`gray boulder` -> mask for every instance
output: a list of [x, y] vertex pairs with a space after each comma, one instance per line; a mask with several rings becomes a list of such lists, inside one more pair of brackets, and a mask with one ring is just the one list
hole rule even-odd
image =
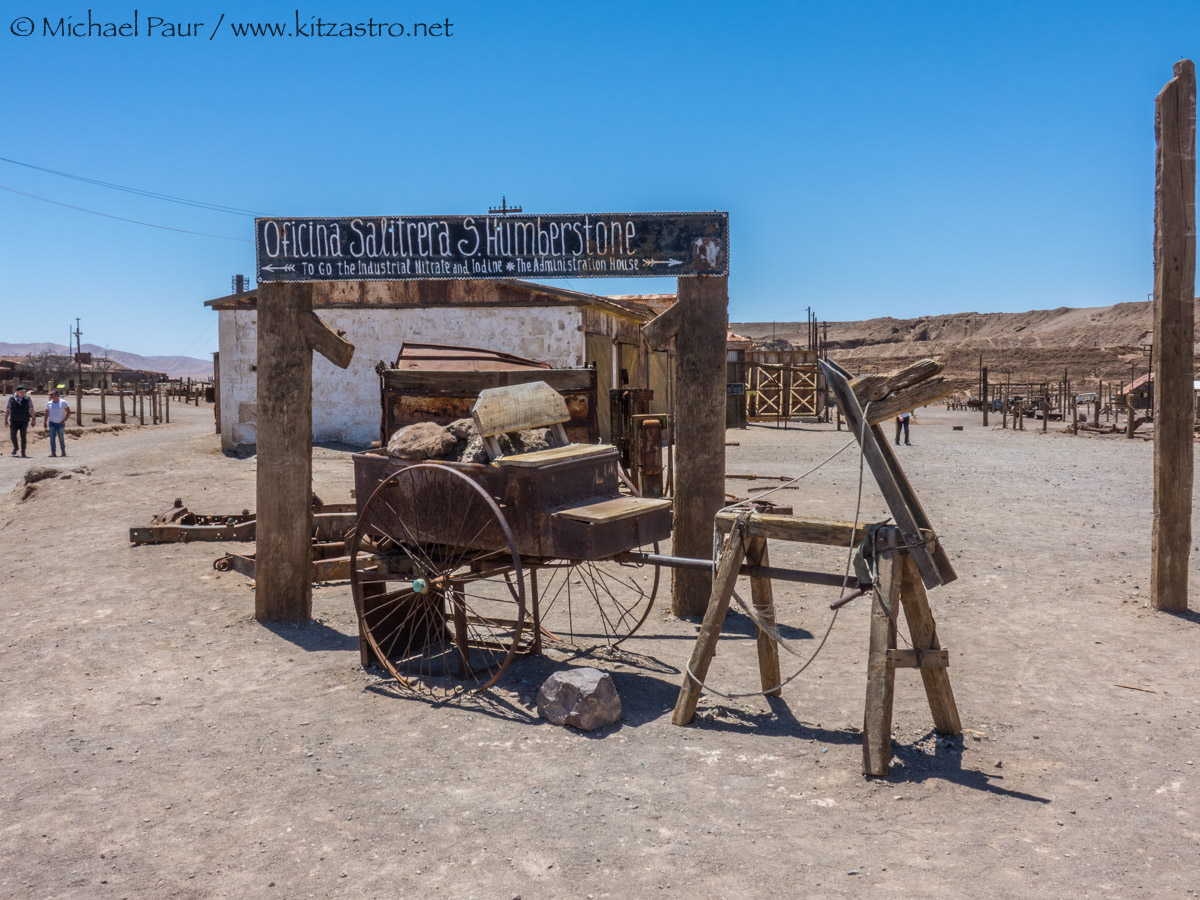
[[469, 418], [463, 418], [452, 422], [446, 427], [456, 438], [468, 440], [476, 436], [477, 433], [473, 419]]
[[586, 731], [598, 729], [618, 721], [622, 713], [622, 704], [611, 677], [608, 673], [589, 667], [578, 667], [550, 675], [539, 691], [537, 707], [540, 716], [557, 725], [568, 725]]
[[436, 459], [446, 457], [454, 451], [458, 442], [457, 438], [444, 427], [433, 423], [418, 423], [404, 427], [394, 433], [388, 443], [389, 456], [409, 460]]

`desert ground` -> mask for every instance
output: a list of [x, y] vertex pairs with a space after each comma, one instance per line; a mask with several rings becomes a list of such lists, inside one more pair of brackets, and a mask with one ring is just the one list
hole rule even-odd
[[[127, 533], [180, 499], [197, 513], [237, 512], [255, 505], [255, 461], [222, 455], [209, 407], [171, 406], [172, 424], [73, 437], [66, 460], [49, 460], [44, 439], [31, 444], [31, 461], [0, 456], [4, 618], [0, 895], [16, 898], [87, 897], [623, 898], [628, 897], [1188, 897], [1200, 890], [1200, 652], [1200, 614], [1164, 615], [1148, 610], [1152, 444], [1139, 439], [983, 428], [975, 414], [923, 410], [900, 457], [960, 575], [930, 595], [965, 730], [963, 738], [937, 739], [917, 672], [897, 672], [892, 774], [871, 780], [860, 773], [869, 605], [860, 599], [841, 611], [821, 655], [778, 699], [703, 697], [693, 726], [675, 727], [669, 717], [699, 623], [671, 618], [665, 584], [647, 624], [621, 654], [567, 644], [511, 666], [493, 694], [438, 706], [402, 695], [378, 672], [361, 669], [349, 584], [315, 587], [313, 623], [294, 627], [255, 622], [251, 581], [211, 565], [228, 548], [211, 542], [131, 547]], [[536, 717], [536, 689], [553, 670], [590, 664], [611, 672], [625, 705], [621, 723], [589, 734], [553, 726]], [[729, 431], [729, 472], [798, 476], [851, 439], [828, 424]], [[852, 446], [776, 499], [809, 516], [850, 519], [856, 504], [859, 457]], [[828, 628], [835, 589], [776, 584], [779, 622], [805, 658]], [[757, 676], [752, 627], [732, 613], [708, 682], [727, 693], [754, 690]], [[314, 488], [326, 501], [347, 500], [353, 479], [349, 448], [315, 447]], [[841, 571], [845, 553], [773, 542], [772, 564]], [[881, 520], [885, 507], [868, 474], [860, 517]], [[51, 463], [64, 475], [25, 486], [27, 469]], [[729, 480], [727, 490], [741, 496], [759, 481]], [[785, 673], [802, 660], [783, 654]]]

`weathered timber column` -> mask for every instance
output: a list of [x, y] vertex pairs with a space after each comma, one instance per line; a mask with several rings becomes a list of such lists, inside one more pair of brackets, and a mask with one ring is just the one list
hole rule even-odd
[[[684, 308], [676, 343], [678, 354], [676, 446], [677, 476], [674, 497], [674, 525], [672, 545], [674, 556], [710, 559], [715, 514], [725, 503], [725, 398], [728, 303], [727, 277], [700, 276], [678, 279], [678, 303]], [[704, 571], [676, 569], [672, 574], [672, 613], [679, 616], [704, 615], [711, 588], [711, 577]]]
[[[679, 278], [676, 303], [643, 328], [643, 337], [650, 348], [656, 348], [676, 338], [676, 415], [675, 436], [673, 552], [676, 556], [705, 559], [711, 558], [713, 525], [716, 512], [724, 505], [725, 467], [725, 398], [728, 301], [727, 276], [699, 276]], [[672, 573], [672, 613], [681, 616], [702, 615], [706, 609], [711, 588], [711, 576], [703, 571], [675, 569]]]
[[312, 453], [312, 350], [316, 350], [343, 369], [349, 364], [354, 348], [319, 321], [312, 309], [312, 285], [308, 283], [262, 283], [257, 293], [257, 493], [255, 618], [262, 621], [306, 621], [311, 617]]
[[1154, 609], [1180, 612], [1187, 611], [1188, 565], [1191, 542], [1192, 489], [1194, 473], [1193, 400], [1195, 261], [1196, 84], [1194, 64], [1183, 59], [1174, 65], [1174, 77], [1156, 97], [1156, 164], [1154, 274], [1155, 321], [1154, 326], [1154, 510], [1152, 540], [1151, 603]]
[[308, 283], [266, 283], [259, 286], [257, 300], [257, 494], [255, 618], [268, 621], [307, 621], [311, 616], [311, 507], [312, 379], [311, 354], [303, 334], [302, 317], [312, 309], [312, 285]]

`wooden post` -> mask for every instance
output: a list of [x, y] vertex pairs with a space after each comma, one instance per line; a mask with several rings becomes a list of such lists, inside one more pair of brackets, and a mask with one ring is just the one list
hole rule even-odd
[[257, 535], [255, 617], [267, 621], [307, 621], [311, 616], [311, 551], [312, 511], [311, 507], [312, 379], [311, 357], [302, 328], [302, 316], [312, 308], [312, 284], [303, 283], [266, 283], [259, 286], [257, 297], [258, 328], [257, 333]]
[[311, 617], [312, 523], [312, 350], [316, 350], [343, 369], [349, 364], [354, 348], [325, 326], [313, 312], [311, 283], [266, 283], [259, 286], [257, 297], [258, 327], [257, 352], [257, 496], [255, 617], [261, 621], [306, 621]]
[[1135, 411], [1133, 390], [1126, 394], [1127, 418], [1125, 435], [1128, 440], [1134, 438], [1135, 420]]
[[982, 386], [981, 390], [982, 396], [982, 426], [988, 427], [988, 408], [989, 404], [988, 395], [988, 371], [987, 367], [982, 367]]
[[120, 420], [122, 424], [126, 424], [127, 420], [126, 411], [124, 382], [120, 381], [118, 389]]
[[165, 421], [168, 425], [170, 422], [170, 389], [165, 393], [164, 402], [164, 415]]
[[107, 379], [107, 373], [102, 373], [101, 376], [100, 393], [101, 407], [101, 421], [103, 424], [107, 424], [106, 408], [106, 397], [107, 387], [106, 383]]
[[[714, 515], [724, 504], [725, 464], [725, 415], [726, 351], [728, 316], [728, 278], [723, 276], [699, 276], [678, 279], [676, 304], [643, 327], [646, 341], [653, 349], [676, 337], [676, 408], [685, 413], [675, 419], [674, 510], [673, 553], [683, 557], [710, 558]], [[710, 575], [705, 571], [677, 569], [672, 572], [672, 613], [678, 616], [703, 615], [709, 599]]]
[[1043, 406], [1042, 429], [1043, 432], [1047, 432], [1050, 409], [1050, 397], [1048, 388], [1047, 387], [1043, 395]]
[[[901, 559], [903, 574], [900, 597], [912, 645], [918, 656], [942, 649], [928, 602], [928, 596], [912, 556], [904, 554]], [[936, 732], [945, 735], [959, 735], [962, 730], [959, 715], [950, 682], [948, 670], [945, 666], [931, 666], [919, 665]], [[897, 612], [893, 605], [893, 616]]]
[[888, 663], [888, 651], [897, 647], [896, 616], [899, 610], [903, 571], [898, 545], [899, 537], [895, 527], [880, 529], [876, 536], [876, 549], [880, 582], [887, 599], [872, 591], [870, 634], [867, 665], [867, 685], [863, 731], [863, 771], [865, 775], [880, 776], [887, 774], [891, 756], [891, 735], [894, 689], [894, 668]]
[[673, 714], [672, 720], [675, 725], [686, 725], [692, 720], [726, 615], [745, 552], [745, 524], [739, 520], [732, 526], [726, 540], [713, 581], [700, 632], [693, 650]]
[[[756, 638], [758, 653], [761, 689], [769, 696], [781, 696], [781, 678], [778, 646], [774, 635], [761, 628], [756, 628]], [[759, 618], [767, 627], [773, 629], [776, 623], [771, 580], [764, 578], [751, 578], [752, 603]], [[769, 566], [767, 539], [760, 537], [750, 538], [746, 553], [747, 564], [765, 567]]]
[[214, 410], [214, 430], [217, 435], [221, 434], [221, 415], [220, 410], [221, 406], [220, 385], [220, 371], [219, 352], [213, 352], [213, 362]]
[[137, 390], [136, 398], [139, 412], [140, 425], [144, 426], [146, 424], [145, 411], [145, 393], [140, 384]]
[[1154, 327], [1154, 509], [1152, 539], [1151, 606], [1159, 610], [1183, 612], [1188, 609], [1188, 567], [1191, 544], [1192, 489], [1194, 477], [1193, 388], [1194, 355], [1195, 235], [1196, 114], [1197, 92], [1194, 64], [1188, 59], [1174, 64], [1174, 76], [1156, 98], [1156, 163], [1154, 273], [1155, 322]]

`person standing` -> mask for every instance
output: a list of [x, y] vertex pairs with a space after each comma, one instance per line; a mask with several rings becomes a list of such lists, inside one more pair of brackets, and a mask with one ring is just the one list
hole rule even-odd
[[49, 434], [50, 442], [50, 457], [56, 457], [55, 441], [56, 435], [63, 458], [67, 455], [65, 449], [65, 427], [71, 415], [71, 409], [67, 402], [61, 399], [58, 390], [52, 390], [45, 410], [44, 425]]
[[902, 430], [904, 437], [904, 442], [906, 446], [911, 446], [910, 441], [910, 432], [909, 434], [911, 412], [905, 412], [896, 417], [896, 434], [895, 443], [899, 446]]
[[22, 385], [17, 387], [14, 395], [9, 399], [6, 407], [4, 421], [9, 428], [13, 449], [11, 454], [15, 457], [18, 453], [18, 437], [20, 456], [27, 459], [26, 448], [28, 426], [35, 418], [31, 397], [26, 396], [26, 388]]

